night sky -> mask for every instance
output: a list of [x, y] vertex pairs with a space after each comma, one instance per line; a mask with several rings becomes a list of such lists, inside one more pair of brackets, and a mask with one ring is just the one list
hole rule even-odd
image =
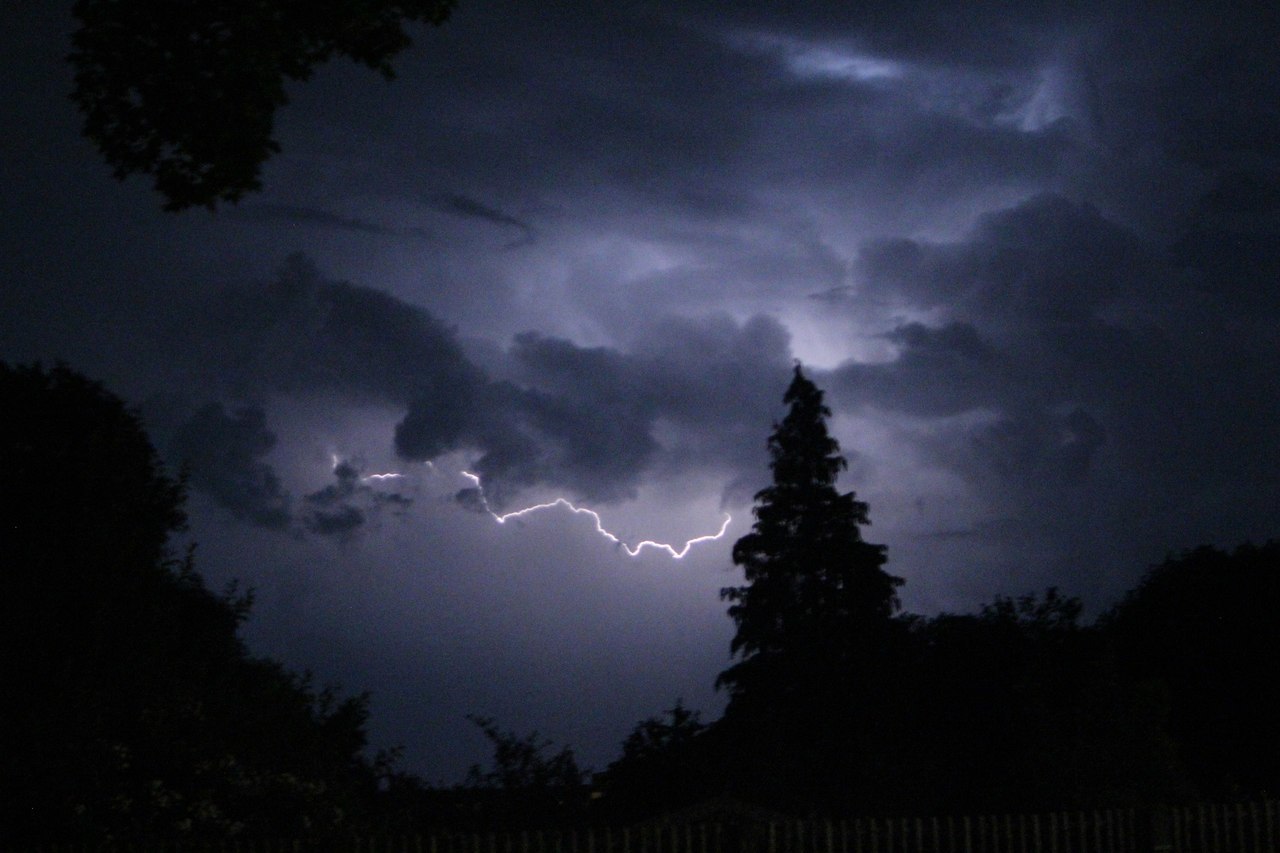
[[[419, 28], [391, 83], [346, 61], [324, 67], [276, 117], [282, 151], [264, 170], [264, 190], [234, 206], [167, 215], [145, 179], [117, 183], [79, 132], [67, 64], [70, 3], [16, 0], [1, 36], [0, 359], [65, 361], [138, 405], [165, 460], [190, 469], [190, 532], [200, 569], [216, 590], [235, 577], [258, 590], [249, 645], [353, 691], [371, 689], [374, 745], [404, 744], [404, 768], [450, 783], [488, 751], [468, 712], [575, 746], [582, 763], [602, 770], [634, 723], [682, 700], [714, 719], [724, 703], [712, 688], [733, 631], [717, 591], [742, 579], [729, 560], [732, 541], [749, 530], [751, 495], [768, 481], [765, 445], [795, 358], [824, 390], [849, 467], [840, 484], [871, 504], [867, 539], [885, 544], [908, 611], [930, 614], [1056, 585], [1100, 611], [1170, 551], [1280, 536], [1280, 25], [1271, 4], [1145, 3], [512, 3], [466, 0], [442, 29]], [[595, 510], [616, 544], [562, 505], [497, 524], [493, 515], [560, 497]], [[645, 538], [675, 545], [719, 530], [732, 517], [722, 539], [694, 544], [681, 561], [654, 547], [627, 554]]]

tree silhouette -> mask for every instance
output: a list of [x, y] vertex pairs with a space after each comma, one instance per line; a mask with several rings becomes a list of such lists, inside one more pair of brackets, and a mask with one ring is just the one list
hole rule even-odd
[[535, 825], [571, 822], [585, 812], [586, 802], [583, 781], [587, 774], [579, 768], [572, 749], [566, 745], [555, 752], [549, 752], [555, 744], [534, 732], [522, 736], [512, 731], [503, 731], [492, 718], [469, 715], [470, 720], [478, 726], [493, 748], [492, 764], [489, 771], [473, 764], [463, 785], [477, 796], [482, 826], [491, 827], [497, 825], [526, 827]]
[[734, 544], [732, 561], [744, 569], [745, 585], [720, 590], [737, 629], [730, 648], [741, 660], [720, 674], [716, 684], [729, 688], [732, 702], [789, 689], [796, 677], [816, 669], [827, 673], [850, 664], [874, 633], [885, 626], [899, 606], [895, 590], [903, 581], [884, 572], [885, 547], [863, 541], [860, 528], [869, 523], [867, 504], [835, 488], [837, 475], [848, 466], [825, 423], [831, 412], [823, 403], [823, 393], [797, 367], [783, 401], [791, 408], [768, 440], [773, 483], [756, 494], [754, 529]]
[[286, 103], [285, 80], [308, 80], [316, 66], [343, 55], [391, 78], [391, 59], [411, 44], [404, 22], [444, 23], [457, 0], [362, 0], [355, 2], [288, 0], [76, 0], [73, 13], [80, 23], [69, 59], [76, 73], [72, 98], [84, 115], [83, 133], [93, 141], [119, 180], [136, 173], [150, 174], [169, 211], [233, 201], [260, 187], [260, 166], [281, 147], [273, 137], [274, 111]]
[[900, 631], [893, 617], [899, 605], [895, 590], [903, 581], [884, 572], [885, 547], [863, 541], [860, 528], [868, 523], [867, 506], [851, 492], [839, 493], [834, 483], [846, 463], [825, 424], [830, 414], [820, 390], [797, 368], [783, 399], [790, 409], [768, 440], [773, 482], [756, 494], [754, 529], [735, 543], [732, 560], [744, 569], [745, 584], [720, 591], [737, 629], [730, 649], [740, 659], [720, 674], [716, 685], [730, 690], [725, 716], [715, 728], [729, 790], [774, 806], [802, 808], [867, 796], [892, 756], [878, 729], [890, 713], [882, 688], [897, 669], [893, 661]]
[[716, 745], [709, 726], [701, 722], [699, 712], [687, 708], [678, 699], [672, 708], [637, 723], [623, 742], [621, 756], [610, 764], [605, 774], [605, 805], [615, 817], [634, 819], [685, 806], [719, 793], [714, 750]]
[[270, 661], [249, 656], [237, 632], [251, 604], [247, 595], [210, 593], [195, 570], [192, 556], [173, 558], [166, 540], [184, 524], [182, 485], [165, 474], [135, 414], [100, 385], [66, 368], [10, 367], [0, 362], [0, 583], [0, 756], [0, 843], [224, 836], [238, 832], [310, 834], [346, 827], [373, 794], [374, 773], [363, 757], [366, 697], [341, 698]]
[[1078, 624], [1082, 603], [1049, 588], [1042, 596], [998, 597], [975, 614], [949, 614], [912, 619], [912, 655], [894, 687], [895, 720], [900, 720], [896, 766], [910, 806], [942, 812], [979, 812], [1000, 809], [1031, 810], [1128, 806], [1176, 799], [1187, 791], [1167, 725], [1168, 701], [1153, 685], [1132, 681], [1118, 666], [1099, 630]]
[[1245, 543], [1230, 553], [1207, 545], [1170, 558], [1148, 572], [1144, 580], [1100, 621], [1134, 678], [1157, 680], [1168, 693], [1172, 711], [1170, 725], [1193, 780], [1202, 796], [1223, 798], [1280, 791], [1280, 687], [1274, 650], [1280, 646], [1280, 541], [1257, 546]]

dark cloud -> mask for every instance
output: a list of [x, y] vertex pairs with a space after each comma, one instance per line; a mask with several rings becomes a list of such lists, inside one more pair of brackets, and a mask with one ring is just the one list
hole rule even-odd
[[1011, 208], [982, 215], [970, 238], [952, 243], [930, 244], [900, 238], [877, 241], [862, 249], [856, 268], [866, 294], [922, 310], [945, 306], [949, 314], [988, 324], [1004, 321], [1011, 329], [1032, 321], [1045, 327], [1070, 328], [1086, 322], [1111, 301], [1149, 298], [1160, 285], [1160, 278], [1168, 272], [1157, 263], [1156, 252], [1091, 206], [1076, 204], [1057, 195], [1039, 195]]
[[[673, 318], [650, 326], [632, 352], [605, 347], [585, 347], [534, 333], [518, 334], [509, 353], [514, 381], [493, 382], [465, 400], [423, 399], [415, 402], [395, 433], [398, 452], [410, 459], [422, 459], [465, 446], [480, 452], [474, 471], [483, 478], [487, 499], [501, 507], [515, 491], [527, 486], [557, 486], [597, 503], [632, 497], [642, 479], [657, 470], [709, 465], [736, 472], [757, 460], [762, 431], [777, 407], [777, 389], [757, 382], [761, 369], [782, 379], [789, 361], [788, 336], [776, 322], [759, 316], [740, 326], [724, 316], [696, 320]], [[666, 446], [655, 437], [660, 423], [678, 431], [679, 440]]]
[[346, 537], [351, 535], [365, 523], [366, 519], [364, 512], [356, 506], [343, 504], [330, 509], [312, 509], [303, 520], [306, 528], [313, 533], [324, 536]]
[[[649, 470], [658, 446], [652, 434], [659, 414], [681, 404], [656, 384], [638, 387], [640, 366], [618, 351], [590, 353], [564, 341], [522, 335], [502, 360], [518, 366], [519, 381], [495, 380], [466, 356], [453, 331], [426, 311], [375, 289], [328, 280], [304, 257], [292, 258], [271, 282], [220, 289], [172, 317], [166, 330], [145, 344], [157, 348], [152, 359], [188, 386], [220, 400], [327, 399], [333, 407], [372, 406], [404, 413], [393, 434], [380, 440], [408, 460], [429, 460], [454, 451], [471, 453], [496, 505], [529, 486], [555, 486], [600, 502], [628, 497]], [[193, 486], [255, 523], [283, 528], [291, 521], [285, 489], [265, 458], [275, 444], [260, 404], [228, 412], [222, 403], [211, 403], [178, 427], [183, 415], [170, 415], [161, 431], [173, 433], [174, 458], [191, 466]], [[299, 520], [317, 533], [353, 530], [361, 519], [334, 502], [349, 495], [340, 481], [306, 498], [313, 515]], [[618, 370], [603, 371], [596, 355], [617, 363]], [[687, 382], [701, 382], [702, 372], [691, 370]]]
[[255, 221], [279, 221], [327, 227], [378, 236], [402, 236], [406, 234], [422, 237], [425, 233], [418, 229], [411, 231], [394, 229], [359, 218], [341, 216], [327, 211], [287, 204], [250, 203], [231, 208], [229, 215], [233, 218]]
[[376, 479], [397, 479], [399, 475], [364, 475], [356, 463], [349, 460], [338, 460], [333, 467], [334, 482], [303, 497], [305, 509], [302, 515], [302, 524], [306, 530], [319, 535], [347, 539], [387, 507], [401, 513], [412, 504], [412, 498], [399, 493], [376, 489], [368, 483]]
[[414, 399], [439, 394], [452, 394], [486, 382], [483, 373], [466, 358], [452, 330], [425, 311], [376, 289], [326, 279], [306, 257], [296, 254], [270, 283], [236, 286], [218, 292], [194, 322], [192, 351], [205, 356], [194, 367], [204, 366], [207, 381], [239, 396], [268, 393], [299, 394], [330, 393], [354, 402], [405, 404]]
[[528, 222], [477, 200], [461, 194], [448, 193], [428, 197], [428, 205], [434, 209], [460, 217], [471, 218], [503, 226], [512, 227], [521, 232], [521, 237], [507, 244], [505, 248], [514, 248], [532, 244], [536, 239], [536, 231]]
[[991, 405], [1000, 401], [1013, 372], [1013, 366], [985, 340], [971, 324], [954, 322], [938, 328], [931, 328], [919, 323], [909, 323], [886, 334], [886, 338], [902, 348], [896, 360], [888, 364], [849, 363], [836, 370], [832, 377], [832, 391], [840, 398], [863, 402], [913, 414], [931, 416], [952, 415]]
[[[1236, 314], [1230, 310], [1190, 311], [1179, 306], [1198, 304], [1185, 276], [1163, 258], [1158, 244], [1108, 220], [1094, 209], [1046, 195], [983, 217], [965, 240], [934, 244], [900, 239], [870, 243], [859, 257], [859, 272], [867, 293], [945, 318], [941, 325], [903, 323], [885, 336], [898, 351], [888, 362], [844, 364], [829, 375], [834, 397], [844, 408], [865, 406], [925, 419], [928, 428], [903, 438], [924, 449], [939, 467], [960, 473], [992, 514], [1018, 521], [1020, 541], [1037, 540], [1049, 575], [1080, 561], [1098, 568], [1071, 568], [1099, 583], [1117, 555], [1101, 556], [1111, 546], [1133, 556], [1163, 541], [1166, 547], [1188, 546], [1222, 520], [1221, 499], [1241, 477], [1240, 459], [1280, 459], [1280, 439], [1257, 429], [1258, 405], [1280, 406], [1280, 390], [1263, 372], [1280, 367], [1280, 353], [1261, 354], [1252, 335], [1238, 335]], [[1257, 490], [1280, 499], [1280, 481], [1258, 469], [1242, 502], [1253, 507]], [[1248, 511], [1255, 532], [1280, 523], [1280, 514]]]
[[266, 427], [266, 414], [260, 406], [246, 406], [229, 413], [221, 403], [211, 403], [200, 408], [175, 430], [170, 443], [170, 455], [187, 474], [193, 487], [207, 494], [237, 517], [268, 528], [285, 529], [291, 522], [290, 500], [273, 468], [262, 459], [275, 447], [277, 436]]
[[[554, 451], [542, 459], [543, 477], [564, 475], [592, 483], [593, 498], [630, 496], [658, 447], [652, 433], [655, 419], [670, 401], [657, 398], [635, 361], [612, 347], [581, 347], [565, 340], [527, 333], [517, 336], [510, 353], [525, 387], [518, 393], [523, 425], [527, 432], [557, 437]], [[503, 457], [499, 454], [482, 462], [501, 464]], [[526, 476], [536, 476], [532, 468]]]
[[[612, 453], [629, 469], [639, 455], [654, 452], [654, 465], [673, 471], [681, 467], [711, 465], [736, 473], [759, 463], [764, 434], [779, 405], [777, 389], [783, 387], [791, 359], [789, 334], [776, 320], [758, 315], [741, 324], [721, 314], [700, 318], [659, 317], [646, 324], [627, 353], [605, 348], [587, 348], [535, 335], [519, 336], [513, 351], [523, 379], [542, 391], [572, 400], [618, 438]], [[676, 431], [676, 439], [656, 453], [654, 443], [626, 434], [638, 424], [661, 424]]]
[[1280, 304], [1280, 234], [1280, 159], [1279, 155], [1270, 170], [1230, 171], [1219, 176], [1215, 185], [1200, 197], [1183, 231], [1173, 243], [1171, 253], [1174, 263], [1187, 273], [1196, 288], [1232, 304], [1238, 304], [1249, 310], [1275, 310]]
[[[474, 455], [474, 471], [483, 478], [488, 499], [498, 508], [529, 487], [553, 487], [597, 503], [629, 499], [648, 475], [709, 466], [739, 474], [757, 463], [763, 434], [777, 406], [776, 386], [758, 381], [762, 371], [782, 384], [790, 358], [788, 333], [776, 320], [758, 316], [741, 324], [722, 314], [703, 318], [657, 317], [635, 327], [631, 348], [589, 347], [533, 332], [518, 335], [496, 361], [503, 375], [496, 378], [470, 360], [452, 331], [426, 311], [375, 289], [327, 280], [307, 259], [293, 257], [270, 283], [221, 289], [174, 333], [192, 343], [176, 349], [183, 366], [209, 394], [227, 399], [326, 398], [338, 405], [372, 405], [404, 412], [388, 443], [406, 460], [430, 460], [457, 451]], [[342, 479], [305, 499], [313, 513], [301, 521], [316, 532], [349, 532], [363, 519], [336, 505], [346, 494]]]

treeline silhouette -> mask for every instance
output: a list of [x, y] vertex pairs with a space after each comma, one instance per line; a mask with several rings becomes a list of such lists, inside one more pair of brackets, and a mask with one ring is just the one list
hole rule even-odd
[[0, 598], [0, 706], [0, 841], [151, 839], [175, 836], [214, 837], [243, 833], [314, 836], [344, 830], [376, 792], [378, 764], [364, 757], [366, 697], [344, 698], [247, 651], [237, 632], [251, 606], [248, 594], [209, 592], [194, 568], [192, 556], [171, 554], [165, 543], [184, 526], [182, 483], [165, 474], [134, 412], [100, 386], [66, 368], [10, 367], [0, 362], [0, 540], [4, 593]]
[[1280, 625], [1280, 543], [1241, 546], [1231, 553], [1205, 546], [1167, 560], [1093, 624], [1081, 624], [1082, 603], [1053, 589], [1016, 598], [999, 596], [975, 614], [900, 614], [896, 591], [902, 581], [884, 572], [885, 549], [862, 540], [868, 505], [834, 487], [845, 462], [828, 430], [822, 392], [797, 368], [783, 401], [789, 410], [768, 441], [774, 482], [756, 495], [755, 526], [732, 551], [746, 584], [722, 591], [738, 630], [732, 645], [738, 660], [719, 676], [731, 695], [724, 717], [705, 728], [678, 708], [639, 727], [606, 775], [606, 798], [629, 818], [673, 810], [721, 793], [798, 814], [953, 814], [1128, 806], [1273, 795], [1280, 787]]
[[827, 429], [822, 394], [798, 369], [785, 398], [788, 413], [769, 439], [773, 482], [756, 496], [756, 525], [733, 549], [745, 583], [723, 591], [736, 627], [733, 662], [719, 678], [730, 699], [724, 716], [708, 723], [680, 703], [634, 727], [613, 764], [592, 778], [578, 766], [570, 749], [475, 718], [493, 748], [492, 764], [451, 789], [433, 787], [366, 749], [367, 695], [343, 697], [246, 650], [239, 633], [252, 599], [234, 589], [218, 594], [206, 589], [190, 554], [172, 554], [168, 539], [183, 528], [183, 483], [165, 473], [135, 413], [100, 385], [68, 369], [0, 365], [0, 553], [5, 595], [0, 598], [0, 791], [0, 843], [255, 837], [336, 838], [374, 832], [504, 829], [628, 823], [696, 812], [700, 803], [732, 801], [778, 814], [820, 816], [1006, 813], [1264, 797], [1280, 790], [1280, 687], [1273, 650], [1280, 647], [1280, 542], [1223, 551], [1206, 546], [1168, 559], [1099, 619], [1084, 625], [1081, 602], [1054, 591], [994, 600], [975, 613], [922, 616], [898, 611], [898, 580], [885, 572], [885, 548], [861, 540], [868, 506], [834, 487], [843, 460]]

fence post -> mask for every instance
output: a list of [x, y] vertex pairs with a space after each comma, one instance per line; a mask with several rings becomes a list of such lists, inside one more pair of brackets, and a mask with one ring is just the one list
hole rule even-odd
[[1147, 832], [1145, 838], [1139, 838], [1139, 849], [1153, 853], [1170, 853], [1173, 849], [1172, 825], [1173, 821], [1172, 809], [1168, 806], [1162, 804], [1151, 808], [1148, 812], [1144, 821]]

